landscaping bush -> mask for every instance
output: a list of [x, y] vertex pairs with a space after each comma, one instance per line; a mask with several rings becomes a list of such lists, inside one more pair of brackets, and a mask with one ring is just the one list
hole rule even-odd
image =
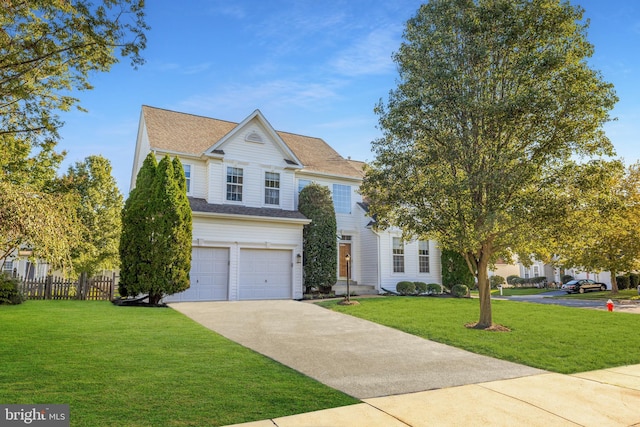
[[453, 296], [458, 298], [465, 297], [467, 296], [469, 292], [469, 288], [467, 286], [458, 284], [459, 285], [455, 285], [451, 288], [451, 292]]
[[504, 284], [505, 280], [504, 277], [497, 275], [495, 275], [490, 277], [490, 283], [492, 288]]
[[637, 288], [638, 285], [640, 285], [640, 274], [635, 273], [631, 273], [629, 274], [630, 282], [630, 287], [633, 288]]
[[516, 285], [518, 280], [520, 280], [520, 277], [516, 275], [511, 275], [506, 278], [507, 283], [511, 285]]
[[629, 289], [630, 285], [630, 278], [627, 274], [623, 276], [617, 276], [616, 278], [616, 282], [619, 290], [622, 290]]
[[440, 294], [442, 291], [442, 287], [440, 284], [434, 283], [429, 283], [427, 286], [427, 293], [430, 294]]
[[397, 283], [396, 287], [396, 291], [402, 295], [410, 295], [415, 293], [416, 288], [414, 283], [409, 281], [402, 281]]
[[12, 278], [4, 274], [0, 274], [0, 304], [20, 304], [24, 301], [24, 297], [19, 290], [19, 280], [15, 278]]
[[423, 282], [414, 282], [415, 288], [415, 293], [419, 295], [427, 292], [427, 284]]

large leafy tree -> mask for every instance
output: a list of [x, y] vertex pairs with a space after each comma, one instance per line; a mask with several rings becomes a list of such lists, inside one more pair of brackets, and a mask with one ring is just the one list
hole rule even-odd
[[189, 275], [191, 260], [191, 245], [192, 241], [190, 209], [186, 195], [186, 179], [180, 162], [176, 159], [172, 160], [166, 155], [157, 165], [154, 153], [149, 153], [137, 177], [136, 188], [131, 192], [123, 211], [123, 233], [120, 241], [121, 269], [121, 293], [128, 295], [148, 294], [150, 304], [157, 304], [164, 295], [186, 290], [190, 286]]
[[146, 42], [144, 31], [148, 29], [143, 16], [144, 0], [71, 0], [67, 1], [49, 0], [18, 1], [0, 0], [0, 183], [3, 187], [0, 193], [0, 216], [11, 222], [1, 224], [2, 256], [13, 247], [28, 244], [37, 249], [36, 254], [54, 266], [69, 265], [70, 252], [78, 227], [71, 212], [76, 209], [71, 193], [62, 194], [55, 175], [65, 153], [56, 152], [59, 127], [63, 124], [58, 114], [80, 104], [73, 91], [91, 89], [90, 78], [95, 72], [106, 72], [122, 57], [129, 57], [135, 67], [143, 62], [140, 53]]
[[601, 75], [589, 67], [587, 60], [594, 51], [586, 36], [587, 25], [582, 20], [583, 10], [560, 0], [433, 0], [421, 6], [416, 15], [408, 21], [400, 49], [394, 56], [400, 75], [397, 89], [390, 92], [388, 103], [376, 107], [383, 136], [372, 144], [376, 158], [367, 170], [363, 190], [371, 200], [371, 212], [378, 217], [378, 224], [400, 226], [407, 235], [437, 239], [442, 249], [459, 252], [478, 281], [480, 312], [477, 328], [492, 327], [492, 318], [488, 265], [499, 256], [514, 251], [529, 255], [546, 232], [545, 226], [563, 214], [558, 196], [563, 191], [557, 181], [563, 163], [575, 155], [612, 155], [612, 147], [602, 130], [616, 99], [612, 85], [603, 81]]
[[121, 213], [123, 206], [123, 198], [111, 173], [112, 169], [109, 160], [96, 154], [88, 157], [83, 161], [71, 166], [61, 180], [63, 189], [75, 193], [80, 198], [76, 209], [77, 215], [82, 227], [80, 231], [82, 235], [72, 251], [73, 270], [77, 273], [85, 273], [89, 276], [94, 275], [99, 269], [116, 269], [119, 265], [118, 247], [121, 229]]
[[71, 0], [67, 1], [49, 0], [17, 1], [3, 0], [0, 9], [0, 134], [29, 135], [32, 142], [38, 144], [57, 139], [57, 130], [62, 124], [55, 111], [66, 111], [79, 102], [69, 91], [92, 89], [88, 79], [92, 73], [108, 71], [114, 63], [118, 62], [118, 56], [130, 57], [134, 66], [143, 63], [139, 54], [146, 44], [144, 32], [147, 28], [144, 18], [144, 0], [105, 0], [94, 2], [87, 0]]
[[[620, 161], [594, 161], [575, 169], [566, 183], [567, 188], [573, 186], [575, 195], [572, 205], [573, 208], [565, 218], [563, 230], [570, 230], [554, 249], [557, 255], [555, 262], [564, 267], [577, 267], [587, 271], [609, 271], [611, 275], [612, 292], [618, 292], [616, 276], [620, 272], [629, 272], [640, 268], [640, 162], [626, 168]], [[561, 229], [558, 234], [563, 234]]]
[[30, 185], [20, 185], [0, 180], [0, 268], [7, 257], [22, 247], [32, 248], [33, 256], [46, 260], [55, 269], [61, 269], [68, 272], [71, 268], [71, 250], [80, 239], [80, 233], [81, 225], [77, 218], [76, 209], [78, 202], [77, 195], [70, 193], [45, 193], [34, 191]]
[[317, 288], [324, 292], [330, 289], [335, 284], [337, 275], [337, 229], [335, 212], [333, 203], [329, 189], [319, 184], [311, 183], [302, 189], [299, 195], [299, 201], [298, 210], [313, 222], [304, 226], [303, 232], [304, 274], [304, 284], [307, 289]]

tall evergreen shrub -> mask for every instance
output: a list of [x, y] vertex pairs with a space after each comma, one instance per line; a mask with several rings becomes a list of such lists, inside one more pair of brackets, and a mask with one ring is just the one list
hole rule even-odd
[[148, 294], [150, 304], [157, 304], [163, 296], [186, 290], [189, 286], [189, 275], [191, 260], [191, 242], [192, 238], [191, 213], [187, 197], [184, 172], [177, 159], [172, 160], [166, 155], [158, 165], [154, 155], [150, 153], [145, 160], [137, 178], [136, 187], [131, 193], [123, 211], [123, 230], [120, 247], [121, 262], [122, 268], [120, 286], [122, 296]]
[[329, 292], [336, 281], [337, 275], [337, 228], [334, 207], [328, 187], [313, 183], [306, 186], [299, 194], [299, 211], [313, 222], [304, 226], [303, 240], [304, 285], [308, 293], [313, 288], [317, 288], [322, 292]]

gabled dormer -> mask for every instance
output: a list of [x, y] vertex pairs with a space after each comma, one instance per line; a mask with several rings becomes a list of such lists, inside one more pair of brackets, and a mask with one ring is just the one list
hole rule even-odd
[[302, 163], [282, 139], [259, 110], [256, 110], [205, 151], [204, 155], [212, 159], [240, 160], [249, 163], [253, 162], [294, 170], [302, 168]]

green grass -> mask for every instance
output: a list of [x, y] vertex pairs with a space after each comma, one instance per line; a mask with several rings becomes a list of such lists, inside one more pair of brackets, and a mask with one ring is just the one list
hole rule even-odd
[[19, 306], [0, 306], [0, 323], [2, 330], [0, 341], [0, 402], [7, 404], [70, 404], [71, 426], [216, 426], [276, 417], [357, 403], [355, 399], [321, 384], [293, 370], [230, 341], [192, 321], [171, 309], [155, 308], [116, 307], [107, 302], [71, 301], [29, 301]]
[[600, 291], [594, 292], [593, 291], [582, 294], [579, 293], [562, 295], [554, 298], [567, 298], [589, 300], [601, 300], [605, 301], [609, 299], [616, 300], [629, 300], [636, 296], [636, 300], [638, 296], [637, 289], [628, 289], [624, 290], [621, 290], [617, 293], [613, 293], [609, 291], [601, 292]]
[[[541, 288], [543, 289], [537, 288], [508, 288], [503, 288], [502, 296], [521, 296], [543, 294], [552, 290]], [[500, 289], [492, 289], [491, 292], [492, 295], [500, 296]]]
[[336, 301], [319, 302], [321, 306], [376, 322], [428, 339], [489, 356], [547, 370], [566, 374], [640, 363], [640, 315], [635, 314], [529, 303], [492, 300], [493, 322], [509, 327], [511, 332], [491, 332], [465, 328], [465, 324], [475, 322], [479, 319], [479, 303], [476, 299], [395, 297], [359, 299], [360, 306], [339, 306]]

